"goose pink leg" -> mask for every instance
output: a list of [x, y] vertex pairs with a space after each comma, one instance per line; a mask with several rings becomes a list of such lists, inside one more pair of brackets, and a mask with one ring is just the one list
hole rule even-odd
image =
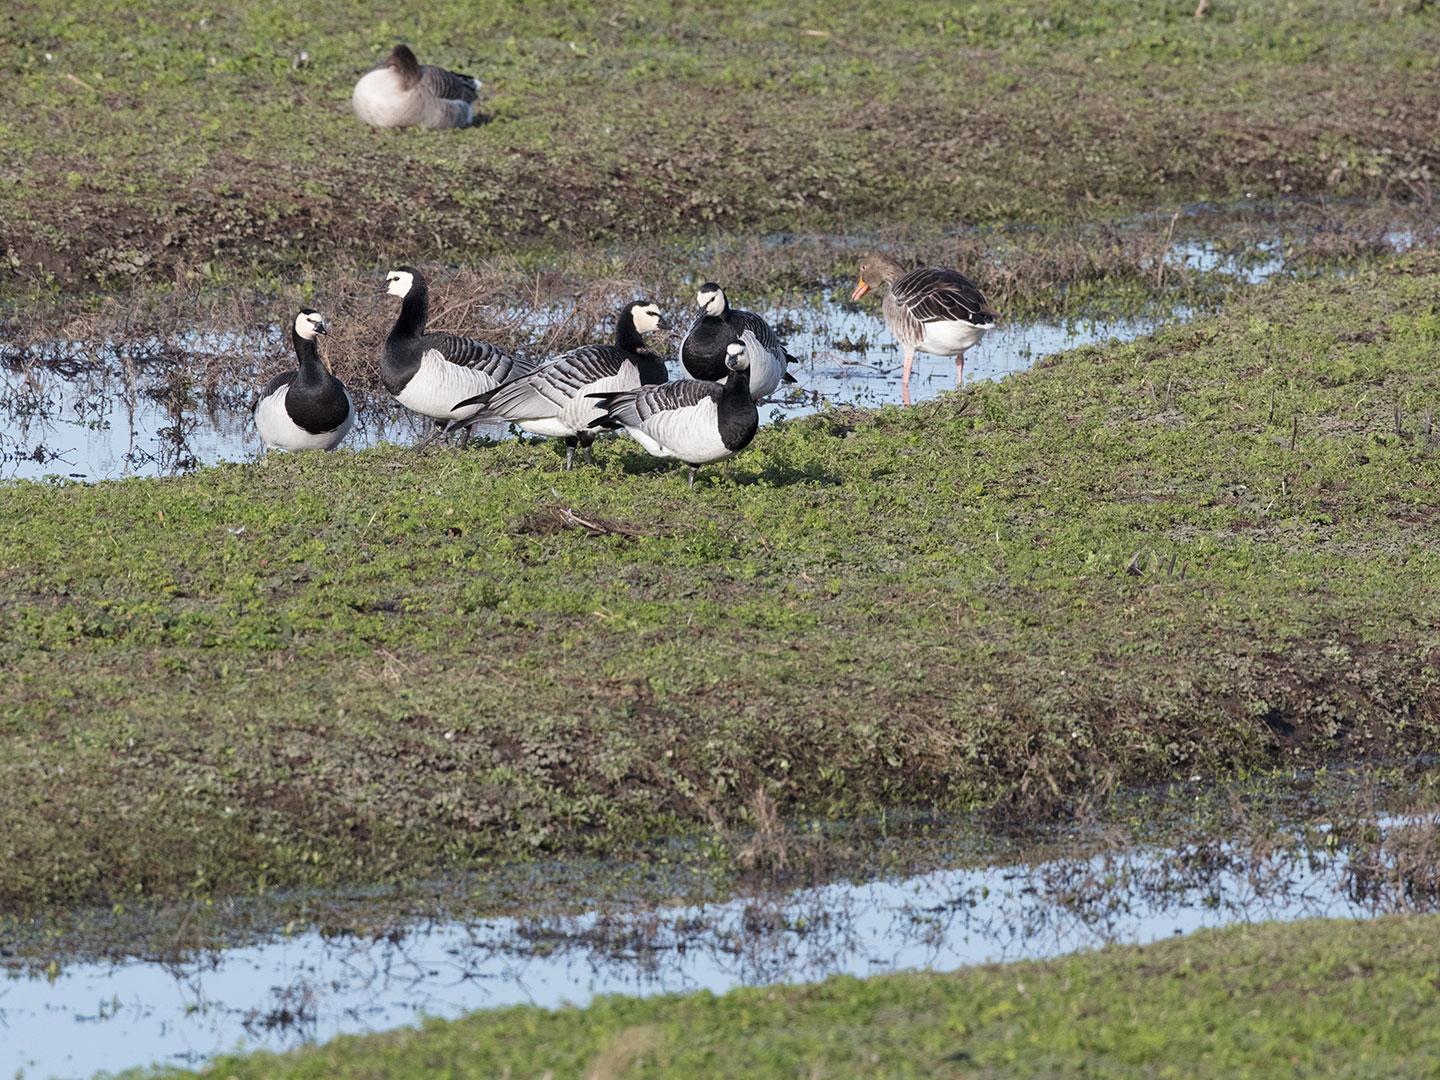
[[907, 346], [904, 351], [902, 378], [902, 401], [905, 406], [909, 406], [911, 402], [909, 385], [914, 356], [914, 349]]
[[956, 357], [956, 363], [957, 381], [956, 385], [958, 390], [962, 386], [964, 377], [964, 364], [965, 354], [962, 350]]

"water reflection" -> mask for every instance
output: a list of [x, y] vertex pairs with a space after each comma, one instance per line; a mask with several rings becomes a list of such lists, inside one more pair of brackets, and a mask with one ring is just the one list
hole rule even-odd
[[[1366, 847], [1356, 861], [1321, 831], [1315, 841], [1242, 847], [1218, 841], [1159, 851], [1134, 850], [1020, 866], [940, 871], [900, 880], [834, 884], [787, 894], [756, 895], [710, 905], [667, 907], [650, 904], [582, 914], [548, 914], [398, 927], [365, 939], [306, 933], [177, 963], [75, 964], [47, 979], [15, 978], [0, 985], [0, 1074], [75, 1075], [151, 1062], [193, 1065], [235, 1047], [282, 1049], [343, 1033], [385, 1029], [476, 1009], [522, 1003], [554, 1007], [612, 993], [647, 994], [814, 980], [838, 973], [865, 976], [902, 970], [951, 970], [973, 964], [1048, 957], [1111, 943], [1142, 942], [1237, 922], [1318, 917], [1366, 917], [1389, 910], [1434, 910], [1436, 893], [1374, 888], [1393, 822], [1377, 824], [1382, 843]], [[1359, 882], [1352, 864], [1366, 867]]]

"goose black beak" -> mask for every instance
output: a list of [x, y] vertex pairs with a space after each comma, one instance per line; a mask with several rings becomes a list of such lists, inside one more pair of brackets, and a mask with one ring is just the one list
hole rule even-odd
[[659, 318], [658, 323], [658, 328], [662, 330], [668, 330], [672, 329], [672, 324], [670, 320], [662, 314]]
[[870, 291], [870, 286], [861, 276], [851, 298], [852, 302], [858, 301]]

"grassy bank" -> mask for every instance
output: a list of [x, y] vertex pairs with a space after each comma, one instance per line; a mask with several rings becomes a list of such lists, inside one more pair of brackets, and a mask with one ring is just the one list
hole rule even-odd
[[[1426, 4], [1359, 5], [1319, 0], [1279, 8], [1253, 0], [1215, 3], [1198, 19], [1194, 3], [912, 4], [899, 8], [831, 4], [475, 4], [438, 0], [398, 23], [353, 0], [294, 6], [257, 0], [212, 9], [191, 4], [20, 0], [0, 27], [0, 63], [11, 105], [0, 119], [0, 292], [16, 298], [41, 288], [295, 278], [296, 270], [355, 260], [479, 257], [518, 250], [533, 262], [551, 249], [736, 232], [852, 232], [922, 221], [944, 226], [1102, 218], [1192, 200], [1292, 196], [1382, 196], [1427, 202], [1437, 168], [1440, 30]], [[485, 79], [487, 124], [461, 133], [370, 133], [348, 113], [354, 77], [400, 37], [429, 60], [475, 71]]]
[[640, 1000], [609, 997], [581, 1010], [506, 1009], [388, 1034], [345, 1038], [286, 1056], [259, 1055], [219, 1061], [201, 1075], [241, 1079], [248, 1077], [651, 1076], [1058, 1076], [1175, 1077], [1254, 1075], [1359, 1076], [1431, 1076], [1440, 1066], [1440, 1025], [1433, 977], [1440, 957], [1435, 916], [1362, 922], [1318, 921], [1238, 927], [1137, 948], [1117, 948], [1041, 964], [1013, 964], [944, 975], [925, 974], [833, 979], [819, 985]]
[[1440, 262], [1425, 254], [1343, 280], [1260, 289], [1217, 316], [1134, 344], [1070, 352], [1033, 372], [911, 409], [828, 416], [767, 429], [730, 470], [714, 469], [694, 493], [626, 441], [602, 444], [596, 468], [562, 474], [556, 447], [510, 443], [418, 458], [402, 450], [283, 457], [176, 478], [81, 486], [9, 485], [0, 496], [0, 821], [0, 909], [398, 879], [540, 852], [612, 851], [668, 832], [743, 827], [786, 815], [865, 816], [907, 803], [945, 810], [984, 802], [1038, 810], [1107, 785], [1433, 748], [1439, 720], [1434, 432]]

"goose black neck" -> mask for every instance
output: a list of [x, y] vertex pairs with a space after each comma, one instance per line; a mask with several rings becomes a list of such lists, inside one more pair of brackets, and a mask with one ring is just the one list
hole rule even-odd
[[750, 391], [748, 370], [730, 372], [726, 380], [717, 407], [717, 417], [719, 432], [722, 442], [731, 453], [735, 453], [747, 446], [754, 436], [758, 428], [758, 409]]
[[741, 371], [731, 371], [726, 378], [721, 397], [722, 403], [727, 403], [754, 406], [754, 400], [751, 393], [749, 379], [749, 369]]
[[620, 316], [617, 322], [615, 336], [615, 342], [618, 347], [632, 353], [640, 353], [648, 351], [643, 337], [635, 326], [633, 314], [630, 310], [625, 310]]
[[292, 339], [298, 360], [299, 374], [299, 381], [307, 383], [322, 383], [328, 374], [320, 357], [316, 341], [312, 338], [307, 339], [299, 334], [298, 330], [292, 329]]
[[394, 330], [396, 334], [413, 337], [423, 334], [428, 316], [428, 288], [424, 282], [417, 279], [413, 283], [403, 300], [401, 308]]

